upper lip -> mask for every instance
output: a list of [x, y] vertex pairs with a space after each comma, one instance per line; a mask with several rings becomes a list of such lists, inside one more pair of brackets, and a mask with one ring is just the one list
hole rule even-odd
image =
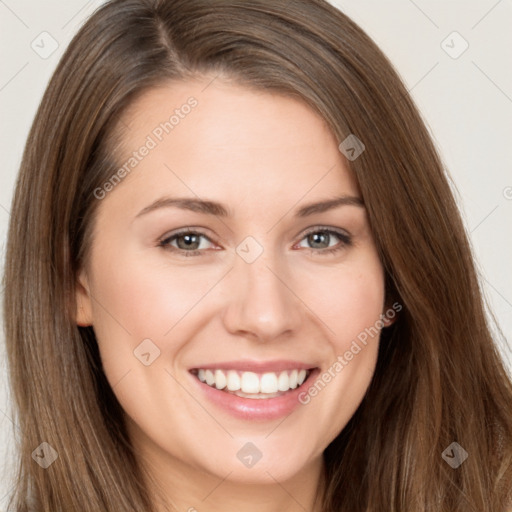
[[227, 361], [194, 366], [191, 370], [204, 369], [216, 369], [246, 371], [257, 373], [270, 372], [276, 372], [297, 369], [306, 369], [306, 370], [315, 368], [315, 365], [298, 361], [286, 360], [261, 361], [247, 360], [238, 360], [236, 361]]

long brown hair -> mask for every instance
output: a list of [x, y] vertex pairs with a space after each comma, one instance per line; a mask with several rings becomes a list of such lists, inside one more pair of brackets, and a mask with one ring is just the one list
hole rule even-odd
[[[16, 512], [30, 511], [29, 501], [38, 512], [153, 512], [155, 504], [143, 483], [143, 472], [127, 436], [121, 408], [103, 374], [93, 329], [76, 326], [76, 274], [86, 260], [98, 201], [93, 192], [114, 174], [120, 163], [113, 158], [114, 137], [120, 116], [138, 95], [160, 84], [200, 76], [223, 76], [255, 90], [272, 91], [303, 100], [324, 118], [340, 142], [353, 133], [365, 144], [365, 151], [348, 165], [357, 177], [386, 275], [387, 293], [404, 307], [394, 325], [382, 331], [376, 372], [362, 403], [341, 433], [325, 450], [326, 483], [323, 512], [504, 511], [512, 504], [512, 386], [489, 328], [470, 247], [443, 165], [417, 110], [395, 70], [373, 41], [347, 16], [323, 0], [114, 0], [101, 7], [82, 27], [65, 52], [44, 95], [28, 138], [14, 196], [6, 259], [4, 315], [10, 375], [18, 427], [19, 472], [11, 504]], [[58, 452], [58, 460], [44, 470], [32, 460], [31, 453], [44, 441]], [[458, 468], [451, 467], [441, 455], [455, 441], [469, 454]]]

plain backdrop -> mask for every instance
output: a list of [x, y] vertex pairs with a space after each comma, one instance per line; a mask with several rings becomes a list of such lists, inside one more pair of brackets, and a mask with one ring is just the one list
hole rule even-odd
[[[457, 198], [470, 234], [486, 295], [506, 339], [510, 340], [512, 333], [512, 79], [512, 2], [508, 0], [343, 0], [332, 2], [361, 26], [389, 56], [416, 101], [433, 136], [457, 189]], [[0, 148], [3, 163], [0, 170], [0, 240], [2, 272], [12, 193], [24, 145], [33, 117], [49, 78], [72, 36], [102, 1], [69, 0], [65, 1], [0, 0], [0, 47], [1, 51], [0, 86], [1, 137]], [[10, 469], [14, 460], [12, 432], [15, 428], [7, 385], [3, 329], [0, 338], [0, 512], [6, 509], [6, 496], [10, 487]], [[512, 371], [512, 353], [509, 342], [501, 340], [499, 348]]]

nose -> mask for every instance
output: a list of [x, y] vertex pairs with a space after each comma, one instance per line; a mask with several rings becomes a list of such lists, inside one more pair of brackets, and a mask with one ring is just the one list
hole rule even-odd
[[256, 261], [249, 263], [237, 256], [232, 270], [229, 274], [228, 292], [229, 300], [225, 310], [223, 319], [225, 327], [232, 334], [245, 336], [261, 342], [266, 342], [282, 337], [290, 336], [299, 331], [305, 315], [300, 311], [305, 307], [294, 289], [290, 271], [282, 265], [278, 264], [277, 259], [264, 252]]

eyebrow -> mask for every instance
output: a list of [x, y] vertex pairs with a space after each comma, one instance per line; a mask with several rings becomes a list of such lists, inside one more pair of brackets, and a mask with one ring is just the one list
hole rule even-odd
[[[225, 206], [220, 203], [213, 201], [194, 198], [182, 198], [162, 197], [144, 208], [135, 216], [137, 218], [159, 209], [164, 208], [174, 207], [194, 212], [223, 217], [227, 217], [231, 216], [230, 212]], [[321, 213], [338, 207], [347, 205], [352, 206], [364, 207], [364, 203], [362, 199], [356, 196], [341, 196], [330, 199], [306, 204], [296, 211], [295, 216], [301, 218], [306, 217], [317, 213]]]

